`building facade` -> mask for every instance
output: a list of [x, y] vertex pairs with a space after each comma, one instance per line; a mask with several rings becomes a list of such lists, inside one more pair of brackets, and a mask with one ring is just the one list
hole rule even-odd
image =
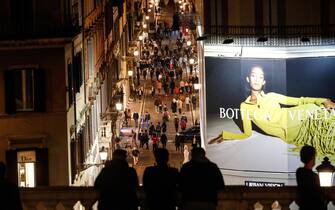
[[123, 0], [116, 1], [106, 0], [57, 0], [48, 3], [36, 0], [22, 1], [17, 0], [11, 1], [7, 0], [0, 3], [1, 24], [0, 50], [0, 160], [6, 162], [8, 169], [8, 177], [22, 187], [30, 187], [52, 185], [91, 185], [100, 168], [99, 152], [103, 147], [110, 148], [112, 128], [112, 117], [114, 117], [116, 101], [123, 101], [122, 96], [116, 89], [118, 83], [123, 77], [126, 66], [122, 62], [122, 58], [126, 53], [129, 36], [127, 24], [127, 3]]

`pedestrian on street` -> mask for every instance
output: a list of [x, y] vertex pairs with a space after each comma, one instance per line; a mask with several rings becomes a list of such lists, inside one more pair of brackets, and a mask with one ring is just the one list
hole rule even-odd
[[175, 131], [178, 132], [179, 124], [179, 119], [177, 115], [175, 113], [174, 120]]
[[161, 136], [160, 140], [162, 144], [162, 147], [165, 148], [166, 148], [167, 142], [168, 140], [166, 135], [164, 131]]
[[133, 147], [132, 152], [133, 161], [133, 165], [136, 166], [138, 164], [140, 151], [136, 148], [138, 147]]
[[196, 109], [197, 101], [197, 99], [195, 95], [193, 93], [192, 97], [191, 101], [192, 99], [193, 109]]
[[190, 111], [190, 97], [188, 96], [186, 96], [185, 101], [185, 103], [187, 111]]
[[136, 146], [137, 148], [137, 134], [133, 129], [132, 131], [132, 146]]
[[187, 125], [186, 121], [182, 119], [180, 122], [180, 127], [182, 131], [185, 131]]
[[183, 157], [184, 159], [183, 160], [183, 164], [187, 163], [188, 161], [189, 163], [189, 153], [188, 146], [186, 145], [184, 145]]
[[101, 171], [96, 179], [94, 184], [94, 188], [99, 192], [98, 205], [98, 210], [108, 210], [112, 209], [119, 210], [138, 210], [139, 203], [136, 192], [138, 185], [138, 178], [135, 169], [128, 166], [126, 159], [128, 153], [124, 150], [117, 149], [113, 153], [111, 161], [107, 161], [104, 168]]
[[133, 118], [135, 122], [135, 128], [139, 127], [138, 126], [138, 122], [139, 116], [138, 112], [135, 111], [133, 114]]
[[147, 130], [146, 129], [143, 135], [143, 139], [144, 145], [142, 146], [146, 145], [146, 149], [149, 149], [149, 138]]
[[177, 111], [177, 100], [174, 98], [173, 98], [171, 103], [171, 107], [172, 113], [176, 113]]
[[155, 132], [157, 136], [160, 136], [161, 134], [162, 128], [160, 122], [158, 122], [155, 129], [156, 132]]
[[154, 151], [156, 151], [157, 147], [158, 149], [158, 144], [159, 140], [158, 136], [154, 133], [151, 139], [152, 140], [153, 150]]
[[181, 151], [180, 145], [181, 147], [180, 140], [180, 136], [176, 135], [175, 136], [175, 145], [176, 151]]
[[152, 133], [155, 133], [155, 127], [151, 121], [149, 128], [149, 135], [150, 137], [154, 134]]
[[178, 101], [177, 107], [178, 107], [179, 114], [183, 113], [182, 112], [183, 102], [180, 98]]

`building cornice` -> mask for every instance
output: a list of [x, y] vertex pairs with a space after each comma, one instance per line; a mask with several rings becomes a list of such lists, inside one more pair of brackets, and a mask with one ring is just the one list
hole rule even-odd
[[8, 40], [0, 41], [0, 51], [3, 50], [15, 50], [32, 49], [51, 48], [61, 48], [72, 41], [71, 37], [66, 37], [61, 38], [54, 38], [36, 39], [16, 40]]

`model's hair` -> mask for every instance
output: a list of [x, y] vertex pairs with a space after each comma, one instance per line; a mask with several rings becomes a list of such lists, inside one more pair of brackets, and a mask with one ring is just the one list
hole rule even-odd
[[306, 164], [314, 158], [315, 158], [316, 152], [315, 148], [314, 147], [309, 145], [306, 145], [302, 147], [300, 151], [300, 158], [303, 163]]

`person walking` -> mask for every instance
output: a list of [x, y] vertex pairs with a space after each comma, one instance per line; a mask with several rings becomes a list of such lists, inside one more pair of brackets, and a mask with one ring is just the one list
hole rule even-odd
[[153, 150], [154, 151], [156, 151], [158, 147], [159, 138], [158, 137], [156, 134], [157, 133], [154, 133], [151, 139], [152, 140]]
[[138, 120], [139, 116], [138, 112], [135, 111], [133, 114], [133, 118], [135, 122], [135, 128], [138, 128]]
[[206, 158], [205, 149], [197, 147], [192, 149], [191, 154], [191, 160], [183, 165], [180, 172], [180, 186], [182, 197], [182, 210], [216, 210], [217, 200], [218, 200], [217, 195], [219, 191], [224, 189], [225, 186], [223, 177], [217, 165]]
[[144, 191], [146, 195], [146, 201], [148, 210], [176, 210], [176, 199], [177, 195], [176, 191], [178, 182], [178, 169], [174, 168], [168, 166], [169, 154], [168, 150], [162, 148], [158, 148], [154, 154], [157, 165], [155, 166], [147, 167], [144, 172], [143, 179], [143, 183]]
[[166, 148], [167, 142], [168, 138], [167, 140], [167, 134], [166, 136], [165, 132], [163, 132], [160, 138], [161, 144], [162, 142], [162, 147], [165, 148]]
[[139, 160], [139, 156], [140, 152], [137, 148], [138, 147], [133, 147], [132, 152], [133, 161], [133, 165], [136, 166]]
[[112, 161], [107, 161], [104, 168], [101, 171], [97, 177], [94, 184], [94, 188], [99, 192], [98, 205], [98, 210], [137, 210], [139, 203], [136, 192], [138, 185], [138, 178], [135, 169], [128, 166], [126, 159], [128, 153], [124, 150], [118, 149], [113, 152]]
[[178, 132], [179, 124], [179, 119], [177, 115], [175, 113], [174, 120], [175, 131]]
[[12, 183], [6, 179], [6, 166], [4, 162], [0, 161], [0, 201], [1, 209], [4, 210], [23, 210], [22, 203], [20, 197], [20, 193], [17, 185]]
[[183, 164], [187, 163], [188, 161], [189, 163], [189, 153], [188, 146], [186, 145], [184, 145], [184, 149], [183, 156], [184, 160], [183, 158]]
[[296, 174], [297, 185], [298, 193], [298, 197], [297, 202], [301, 210], [327, 210], [327, 208], [325, 196], [320, 186], [319, 177], [316, 173], [312, 170], [315, 164], [316, 152], [315, 148], [311, 146], [306, 145], [301, 148], [300, 154], [300, 158], [304, 165], [304, 166], [297, 169]]

